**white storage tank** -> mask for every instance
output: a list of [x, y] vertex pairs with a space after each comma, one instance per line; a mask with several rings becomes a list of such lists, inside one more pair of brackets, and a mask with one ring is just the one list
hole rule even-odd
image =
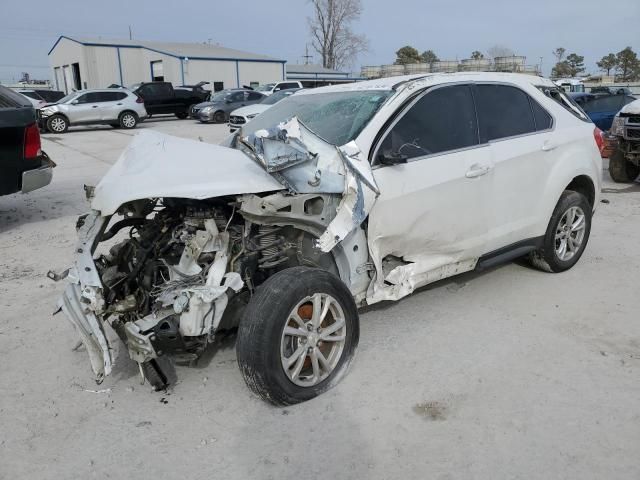
[[392, 64], [390, 65], [383, 65], [381, 73], [383, 77], [388, 77], [404, 75], [405, 73], [405, 65], [400, 65]]
[[495, 69], [496, 71], [517, 72], [524, 70], [525, 65], [526, 57], [522, 56], [517, 56], [513, 56], [497, 57], [494, 58]]
[[457, 72], [458, 68], [458, 61], [444, 61], [440, 61], [432, 63], [432, 72]]
[[366, 78], [380, 78], [382, 74], [381, 70], [382, 70], [381, 66], [363, 66], [361, 69], [361, 76], [365, 77]]
[[405, 70], [406, 74], [410, 74], [429, 73], [430, 71], [430, 64], [426, 63], [414, 63], [412, 64], [407, 64]]
[[462, 71], [489, 71], [491, 63], [489, 59], [483, 59], [465, 59], [461, 60], [460, 69]]

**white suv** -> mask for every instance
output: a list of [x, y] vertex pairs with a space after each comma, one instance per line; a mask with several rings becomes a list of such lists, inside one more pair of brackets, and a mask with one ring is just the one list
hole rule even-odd
[[147, 116], [143, 99], [127, 89], [96, 89], [73, 92], [54, 104], [48, 105], [40, 110], [41, 118], [41, 126], [53, 133], [65, 133], [70, 126], [80, 125], [107, 124], [116, 127], [128, 129], [135, 128], [139, 122], [144, 120]]
[[254, 89], [267, 96], [279, 91], [287, 89], [299, 89], [303, 88], [302, 82], [297, 81], [281, 81], [283, 82], [278, 82], [266, 84], [260, 86]]
[[266, 400], [282, 406], [310, 399], [339, 382], [352, 360], [359, 338], [358, 306], [403, 298], [419, 287], [453, 275], [521, 257], [547, 272], [561, 272], [574, 266], [585, 250], [601, 186], [600, 132], [561, 89], [548, 80], [534, 76], [492, 73], [466, 73], [400, 77], [301, 91], [266, 110], [218, 146], [147, 131], [136, 136], [125, 153], [95, 188], [91, 213], [78, 219], [79, 241], [65, 292], [59, 304], [83, 338], [98, 381], [112, 370], [112, 350], [102, 325], [108, 321], [124, 342], [144, 377], [159, 389], [175, 381], [174, 358], [197, 358], [220, 332], [238, 326], [237, 361], [248, 386]]

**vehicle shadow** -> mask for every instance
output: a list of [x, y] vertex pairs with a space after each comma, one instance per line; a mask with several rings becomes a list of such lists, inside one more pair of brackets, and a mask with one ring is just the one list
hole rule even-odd
[[19, 193], [0, 197], [0, 233], [4, 233], [22, 226], [31, 223], [53, 220], [72, 215], [79, 215], [78, 210], [71, 205], [65, 199], [48, 196], [36, 196], [33, 191], [29, 196]]

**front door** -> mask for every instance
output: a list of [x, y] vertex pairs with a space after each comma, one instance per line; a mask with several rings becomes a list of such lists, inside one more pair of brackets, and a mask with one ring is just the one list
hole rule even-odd
[[[380, 194], [369, 215], [368, 233], [369, 245], [378, 273], [382, 268], [388, 284], [403, 284], [395, 298], [409, 293], [414, 288], [450, 275], [474, 268], [476, 260], [485, 252], [492, 167], [489, 147], [480, 145], [471, 87], [467, 85], [433, 87], [416, 99], [385, 133], [374, 154], [374, 175]], [[402, 267], [387, 276], [395, 265]]]

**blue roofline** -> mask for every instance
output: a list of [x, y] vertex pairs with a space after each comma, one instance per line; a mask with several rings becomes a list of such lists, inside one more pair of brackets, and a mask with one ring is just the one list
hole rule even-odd
[[180, 59], [198, 60], [219, 61], [232, 61], [236, 62], [241, 61], [250, 62], [273, 63], [280, 63], [285, 64], [287, 60], [267, 59], [238, 58], [224, 57], [196, 57], [182, 56], [141, 45], [134, 45], [112, 44], [103, 43], [83, 42], [61, 34], [47, 54], [50, 55], [51, 53], [63, 38], [85, 46], [109, 47], [118, 48], [137, 48], [144, 49], [165, 55]]

